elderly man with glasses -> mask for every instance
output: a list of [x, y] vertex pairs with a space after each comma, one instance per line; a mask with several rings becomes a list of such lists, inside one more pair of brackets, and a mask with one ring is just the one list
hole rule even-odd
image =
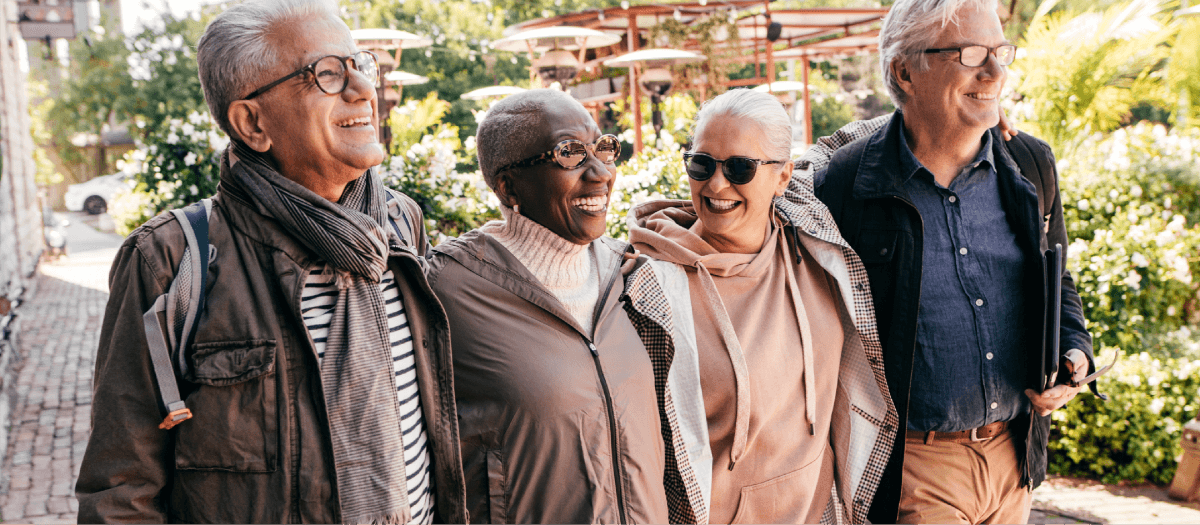
[[376, 56], [357, 49], [334, 4], [318, 0], [252, 0], [229, 8], [211, 21], [196, 50], [201, 82], [212, 115], [233, 141], [222, 159], [220, 186], [210, 208], [206, 303], [177, 369], [179, 392], [194, 416], [171, 427], [164, 419], [156, 373], [149, 344], [154, 335], [143, 315], [173, 284], [188, 242], [174, 214], [162, 214], [131, 234], [114, 260], [96, 364], [92, 431], [77, 486], [79, 521], [395, 523], [466, 522], [445, 313], [424, 279], [426, 239], [419, 207], [405, 196], [386, 190], [372, 168], [385, 158], [377, 139]]
[[[1050, 413], [1074, 397], [1092, 366], [1091, 340], [1071, 275], [1054, 275], [1043, 253], [1056, 244], [1068, 246], [1052, 153], [1044, 141], [996, 127], [1002, 119], [997, 103], [1017, 50], [1005, 39], [993, 0], [899, 0], [892, 6], [880, 33], [881, 66], [888, 92], [898, 108], [895, 114], [849, 125], [812, 148], [797, 164], [816, 172], [811, 180], [799, 170], [791, 185], [812, 185], [867, 269], [877, 318], [888, 385], [903, 426], [899, 432], [869, 517], [872, 522], [931, 523], [1026, 523], [1030, 508], [1030, 493], [1045, 477]], [[1080, 364], [1047, 383], [1042, 370], [1045, 347], [1057, 343]]]

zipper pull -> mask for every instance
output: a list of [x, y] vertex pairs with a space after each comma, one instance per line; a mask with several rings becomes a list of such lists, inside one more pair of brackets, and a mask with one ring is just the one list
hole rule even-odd
[[588, 347], [591, 352], [594, 356], [598, 356], [598, 351], [594, 344], [592, 342], [588, 342]]

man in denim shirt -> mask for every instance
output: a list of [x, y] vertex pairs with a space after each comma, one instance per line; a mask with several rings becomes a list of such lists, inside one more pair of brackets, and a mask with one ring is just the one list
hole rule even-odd
[[[862, 139], [834, 153], [827, 170], [816, 174], [817, 193], [867, 268], [878, 323], [889, 390], [903, 424], [869, 518], [873, 522], [930, 523], [1025, 523], [1029, 516], [1030, 490], [1044, 480], [1050, 412], [1073, 398], [1082, 387], [1063, 384], [1042, 391], [1040, 365], [1044, 343], [1047, 281], [1042, 250], [1048, 245], [1067, 244], [1059, 194], [1046, 195], [1054, 211], [1043, 217], [1032, 173], [1023, 175], [1004, 145], [1005, 134], [992, 129], [1000, 120], [997, 100], [1017, 50], [1004, 38], [994, 0], [898, 0], [881, 28], [880, 47], [885, 83], [898, 109], [892, 116], [850, 125], [839, 136]], [[1062, 288], [1062, 327], [1058, 335], [1062, 349], [1080, 349], [1091, 359], [1091, 344], [1073, 282], [1068, 274], [1052, 284]], [[1036, 154], [1053, 158], [1046, 143], [1030, 137], [1019, 137]], [[839, 139], [835, 137], [805, 157], [815, 160]]]

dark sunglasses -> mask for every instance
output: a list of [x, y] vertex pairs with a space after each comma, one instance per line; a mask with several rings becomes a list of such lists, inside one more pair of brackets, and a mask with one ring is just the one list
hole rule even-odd
[[313, 80], [321, 91], [327, 94], [341, 94], [349, 84], [349, 67], [352, 67], [364, 75], [373, 87], [378, 76], [378, 64], [376, 55], [369, 51], [360, 51], [353, 54], [341, 57], [334, 55], [325, 56], [247, 95], [244, 100], [249, 100], [261, 95], [276, 86], [296, 76], [306, 73], [311, 73]]
[[711, 178], [715, 173], [718, 165], [723, 165], [724, 176], [730, 183], [740, 185], [749, 183], [755, 176], [759, 165], [782, 164], [787, 161], [761, 160], [747, 157], [733, 156], [723, 160], [718, 160], [707, 154], [701, 153], [683, 153], [684, 161], [686, 170], [690, 178], [697, 181], [705, 181]]
[[580, 140], [570, 139], [559, 142], [551, 151], [508, 164], [496, 170], [497, 174], [509, 169], [535, 166], [553, 161], [564, 169], [575, 169], [585, 163], [589, 151], [599, 160], [604, 163], [613, 163], [620, 153], [621, 148], [619, 139], [615, 135], [607, 134], [602, 136], [593, 144], [586, 144]]
[[962, 65], [969, 67], [978, 67], [984, 65], [989, 54], [994, 54], [999, 65], [1006, 66], [1011, 65], [1015, 59], [1017, 46], [1010, 44], [1006, 44], [991, 48], [984, 46], [976, 45], [953, 48], [945, 48], [927, 49], [922, 52], [927, 54], [934, 53], [959, 52], [959, 60]]

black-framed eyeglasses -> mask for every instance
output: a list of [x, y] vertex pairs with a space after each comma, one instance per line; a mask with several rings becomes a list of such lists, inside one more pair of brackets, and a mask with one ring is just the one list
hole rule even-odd
[[250, 93], [244, 99], [249, 100], [261, 95], [276, 86], [292, 78], [305, 73], [311, 73], [313, 80], [321, 91], [327, 94], [341, 94], [348, 85], [350, 77], [348, 71], [351, 66], [364, 75], [373, 87], [378, 77], [378, 64], [376, 55], [369, 51], [360, 51], [346, 56], [329, 55], [321, 58], [293, 72]]
[[683, 153], [685, 168], [689, 177], [697, 181], [705, 181], [711, 178], [715, 173], [718, 165], [723, 165], [724, 176], [730, 183], [740, 185], [749, 183], [755, 176], [759, 165], [781, 164], [787, 161], [763, 160], [739, 156], [732, 156], [720, 161], [707, 154], [701, 153]]
[[1016, 57], [1017, 46], [1010, 44], [1006, 44], [990, 48], [985, 46], [977, 45], [949, 48], [926, 49], [922, 52], [927, 53], [959, 52], [959, 60], [962, 65], [969, 67], [978, 67], [984, 65], [989, 54], [994, 54], [999, 64], [1003, 66], [1011, 65]]
[[553, 161], [565, 169], [573, 169], [579, 167], [586, 161], [588, 152], [604, 163], [613, 163], [619, 155], [621, 148], [619, 139], [615, 135], [607, 134], [602, 136], [593, 144], [586, 144], [580, 140], [570, 139], [559, 142], [553, 149], [548, 152], [505, 165], [497, 170], [497, 174], [509, 169], [535, 166]]

